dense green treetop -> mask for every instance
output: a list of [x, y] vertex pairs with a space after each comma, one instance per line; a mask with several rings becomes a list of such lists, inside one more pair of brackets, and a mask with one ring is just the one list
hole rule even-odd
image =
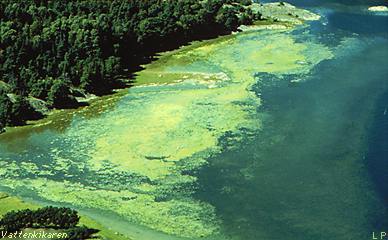
[[69, 208], [48, 206], [48, 207], [41, 208], [34, 210], [27, 209], [16, 211], [11, 211], [5, 214], [0, 220], [0, 230], [6, 235], [21, 231], [27, 228], [48, 228], [60, 230], [68, 236], [62, 239], [71, 240], [90, 239], [95, 237], [92, 235], [100, 231], [99, 230], [86, 227], [87, 226], [78, 226], [80, 218], [75, 210]]
[[225, 34], [236, 29], [241, 23], [250, 24], [254, 16], [244, 5], [250, 4], [250, 0], [146, 0], [51, 0], [1, 0], [0, 5], [0, 130], [5, 125], [22, 124], [24, 120], [36, 117], [33, 113], [21, 115], [28, 106], [28, 99], [37, 98], [45, 101], [53, 108], [75, 107], [76, 102], [74, 98], [75, 92], [103, 94], [118, 85], [118, 77], [124, 69], [135, 71], [140, 63], [148, 60], [155, 52], [173, 48], [192, 40], [213, 37], [220, 34]]

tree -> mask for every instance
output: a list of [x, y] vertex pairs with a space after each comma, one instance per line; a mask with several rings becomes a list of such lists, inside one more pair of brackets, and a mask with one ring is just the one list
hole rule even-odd
[[11, 109], [10, 118], [10, 122], [8, 122], [12, 125], [21, 125], [25, 123], [25, 119], [32, 115], [34, 111], [31, 107], [27, 100], [24, 97], [17, 95], [14, 98], [13, 103]]
[[225, 30], [230, 31], [234, 29], [238, 26], [239, 22], [238, 21], [237, 13], [233, 7], [221, 7], [216, 16], [216, 22], [225, 28]]
[[80, 227], [69, 229], [69, 231], [67, 231], [68, 237], [65, 239], [70, 240], [88, 239], [93, 238], [92, 235], [99, 232], [99, 230], [95, 229], [87, 228], [86, 226], [82, 226]]
[[0, 90], [0, 133], [4, 131], [4, 128], [6, 125], [11, 111], [12, 103], [6, 94], [6, 93]]
[[70, 96], [70, 88], [69, 84], [66, 80], [62, 79], [56, 79], [51, 87], [47, 98], [48, 102], [53, 106], [59, 108], [64, 108], [74, 106], [75, 102], [75, 99]]
[[4, 231], [13, 232], [17, 231], [23, 228], [32, 227], [33, 225], [32, 214], [34, 213], [29, 209], [25, 209], [27, 210], [17, 211], [13, 211], [6, 213], [0, 221], [0, 224], [4, 230]]
[[[145, 1], [141, 0], [126, 1], [96, 0], [87, 1], [81, 0], [64, 1], [56, 0], [51, 1], [35, 0], [8, 0], [0, 2], [0, 80], [12, 88], [7, 93], [21, 96], [25, 99], [32, 96], [48, 102], [54, 108], [65, 108], [77, 106], [71, 90], [75, 88], [91, 93], [102, 94], [109, 92], [115, 86], [124, 85], [117, 76], [125, 69], [135, 70], [157, 52], [178, 47], [193, 40], [217, 36], [235, 30], [239, 24], [247, 24], [253, 21], [254, 15], [250, 9], [242, 6], [249, 4], [250, 0], [209, 0], [205, 1], [191, 0], [168, 1], [154, 0]], [[2, 110], [0, 124], [9, 123], [10, 115], [15, 114], [14, 123], [22, 124], [30, 117], [23, 115], [23, 108], [27, 107], [26, 102], [18, 99], [13, 111]]]
[[16, 211], [7, 212], [0, 221], [0, 226], [6, 231], [12, 232], [20, 230], [24, 228], [55, 228], [66, 229], [75, 228], [79, 221], [79, 217], [77, 211], [67, 208], [63, 208], [53, 207], [49, 206], [32, 211], [33, 210], [28, 209]]

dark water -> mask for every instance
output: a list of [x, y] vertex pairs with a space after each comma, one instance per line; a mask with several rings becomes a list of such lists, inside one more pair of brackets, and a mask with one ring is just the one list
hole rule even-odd
[[[307, 82], [295, 85], [289, 83], [260, 85], [253, 89], [263, 97], [263, 106], [260, 110], [268, 114], [262, 131], [257, 133], [255, 139], [247, 142], [237, 150], [228, 151], [212, 159], [209, 167], [201, 173], [202, 191], [199, 197], [213, 204], [224, 221], [224, 230], [231, 239], [357, 239], [372, 239], [372, 233], [387, 230], [388, 173], [388, 68], [386, 62], [388, 58], [388, 17], [374, 15], [364, 11], [365, 6], [382, 3], [387, 1], [289, 1], [300, 6], [307, 6], [318, 12], [327, 12], [326, 18], [327, 24], [316, 23], [312, 24], [312, 31], [327, 45], [335, 46], [343, 36], [356, 36], [361, 47], [335, 59], [323, 62], [316, 67]], [[277, 77], [262, 73], [261, 78], [268, 79]], [[349, 6], [354, 11], [349, 13]]]
[[[199, 172], [200, 189], [195, 197], [214, 206], [221, 221], [221, 239], [246, 240], [283, 240], [372, 239], [372, 232], [387, 231], [388, 171], [388, 67], [388, 17], [367, 12], [367, 6], [381, 4], [387, 1], [311, 1], [291, 0], [293, 4], [310, 9], [324, 15], [322, 21], [313, 22], [307, 31], [312, 34], [302, 34], [307, 28], [298, 28], [293, 33], [293, 38], [300, 42], [308, 41], [311, 36], [334, 51], [335, 57], [318, 64], [308, 76], [283, 75], [283, 79], [268, 73], [256, 73], [255, 77], [263, 80], [252, 89], [262, 100], [262, 104], [257, 110], [263, 121], [262, 130], [252, 133], [242, 140], [238, 148], [232, 148], [210, 158], [209, 165]], [[141, 108], [147, 107], [147, 101], [139, 101], [146, 97], [153, 98], [151, 93], [159, 91], [157, 87], [146, 94], [131, 93], [106, 99], [83, 113], [67, 113], [56, 118], [49, 118], [50, 124], [18, 131], [1, 137], [0, 157], [7, 162], [35, 162], [46, 180], [64, 180], [78, 182], [87, 186], [121, 190], [145, 180], [141, 177], [120, 172], [101, 172], [88, 169], [85, 162], [96, 141], [106, 135], [113, 136], [106, 148], [115, 150], [114, 155], [120, 157], [120, 148], [113, 148], [116, 140], [121, 144], [131, 140], [121, 133], [125, 128], [136, 113], [142, 117]], [[136, 231], [138, 239], [172, 239], [171, 235], [130, 228], [131, 224], [127, 220], [97, 216], [108, 225], [114, 219], [115, 230], [130, 233]], [[8, 171], [0, 173], [18, 179], [33, 178], [37, 171], [30, 167], [31, 176], [21, 171], [26, 168], [6, 167]], [[164, 100], [174, 106], [183, 99], [170, 97]], [[250, 51], [249, 46], [242, 44], [241, 49], [236, 49], [236, 55], [244, 51]], [[162, 90], [160, 95], [155, 95], [156, 103], [163, 102]], [[77, 203], [78, 198], [69, 198], [64, 202]], [[226, 135], [220, 142], [227, 146], [228, 140]], [[194, 68], [210, 68], [201, 63]], [[20, 195], [22, 186], [14, 190]], [[31, 189], [27, 197], [35, 197]], [[58, 202], [62, 200], [44, 193]], [[292, 83], [292, 81], [301, 78], [302, 82]], [[253, 37], [260, 42], [260, 34]], [[56, 163], [64, 166], [56, 170]], [[102, 212], [98, 210], [91, 215], [98, 215]], [[104, 199], [94, 199], [100, 204]], [[113, 205], [109, 203], [99, 208]], [[139, 133], [138, 137], [148, 134]], [[138, 105], [132, 103], [138, 101]]]
[[373, 124], [370, 130], [368, 138], [369, 142], [368, 141], [369, 147], [367, 154], [367, 164], [373, 179], [376, 185], [376, 187], [384, 202], [388, 205], [388, 172], [385, 170], [388, 169], [388, 92], [385, 92], [378, 100], [375, 110]]

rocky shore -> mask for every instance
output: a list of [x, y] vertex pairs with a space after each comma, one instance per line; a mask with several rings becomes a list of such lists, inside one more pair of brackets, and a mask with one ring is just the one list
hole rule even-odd
[[263, 19], [268, 19], [272, 20], [276, 22], [281, 22], [285, 23], [298, 24], [302, 23], [304, 21], [308, 21], [319, 20], [320, 16], [307, 10], [298, 8], [288, 3], [282, 2], [276, 2], [274, 3], [269, 3], [263, 4], [255, 3], [250, 6], [254, 12], [260, 13]]
[[372, 6], [368, 8], [369, 11], [376, 12], [388, 12], [388, 7], [386, 6]]
[[319, 20], [320, 16], [307, 10], [298, 8], [288, 3], [284, 2], [276, 2], [272, 3], [263, 3], [265, 4], [258, 3], [254, 3], [248, 6], [255, 14], [259, 14], [262, 20], [256, 21], [254, 25], [248, 25], [250, 26], [243, 25], [238, 28], [241, 31], [245, 31], [260, 30], [264, 29], [271, 30], [283, 29], [297, 25], [303, 24], [306, 21], [312, 21]]

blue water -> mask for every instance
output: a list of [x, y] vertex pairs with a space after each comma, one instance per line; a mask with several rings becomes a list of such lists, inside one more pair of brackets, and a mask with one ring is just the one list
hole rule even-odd
[[[326, 13], [323, 21], [312, 23], [310, 30], [323, 44], [333, 47], [339, 46], [344, 39], [350, 38], [354, 39], [338, 51], [336, 58], [320, 63], [302, 84], [292, 84], [288, 81], [270, 81], [278, 76], [262, 73], [256, 74], [263, 79], [267, 79], [268, 84], [259, 84], [253, 89], [263, 98], [263, 105], [258, 111], [266, 113], [262, 131], [256, 133], [254, 139], [247, 140], [239, 149], [226, 151], [210, 160], [210, 165], [201, 173], [202, 189], [198, 197], [211, 203], [216, 207], [224, 223], [224, 232], [232, 239], [254, 240], [259, 239], [321, 240], [334, 239], [372, 239], [372, 232], [385, 231], [387, 226], [388, 178], [388, 70], [386, 62], [388, 58], [388, 16], [376, 16], [366, 11], [367, 6], [381, 4], [386, 1], [296, 1], [289, 1], [299, 6], [303, 6], [320, 13]], [[285, 76], [291, 80], [298, 76]]]
[[369, 142], [369, 147], [367, 152], [366, 157], [367, 164], [378, 191], [382, 199], [388, 204], [388, 161], [388, 92], [385, 92], [378, 100], [375, 110], [373, 123], [370, 129], [368, 138]]
[[[281, 80], [277, 75], [259, 72], [254, 76], [264, 80], [254, 86], [253, 90], [262, 100], [262, 104], [257, 110], [263, 121], [263, 130], [244, 136], [240, 144], [234, 142], [235, 147], [228, 149], [228, 135], [220, 139], [225, 151], [208, 159], [209, 165], [200, 171], [198, 177], [200, 185], [196, 197], [214, 206], [221, 221], [222, 240], [348, 240], [372, 239], [372, 232], [387, 231], [388, 221], [388, 71], [388, 16], [377, 15], [366, 11], [368, 6], [383, 4], [387, 1], [332, 1], [290, 0], [292, 4], [323, 14], [322, 21], [312, 22], [308, 28], [298, 28], [290, 34], [300, 43], [312, 37], [334, 51], [336, 57], [319, 63], [308, 76], [284, 75]], [[50, 159], [39, 158], [52, 150], [52, 146], [60, 146], [67, 151], [58, 152], [59, 158], [81, 147], [76, 137], [68, 140], [61, 134], [78, 122], [89, 118], [85, 112], [74, 121], [74, 116], [58, 119], [48, 126], [14, 133], [3, 138], [4, 145], [1, 157], [5, 160], [33, 159], [43, 167], [50, 164]], [[114, 177], [95, 172], [89, 172], [81, 168], [70, 169], [75, 176], [64, 176], [65, 172], [47, 177], [47, 179], [65, 179], [83, 182], [95, 186], [100, 182], [124, 190], [130, 179], [136, 181], [141, 179], [123, 173]], [[208, 70], [209, 66], [205, 63], [193, 66], [194, 70], [203, 69]], [[114, 102], [105, 106], [106, 114], [115, 106]], [[303, 78], [302, 82], [292, 84], [291, 80]], [[13, 170], [22, 177], [30, 177]], [[88, 132], [90, 138], [94, 132]], [[310, 34], [300, 34], [306, 31]]]

